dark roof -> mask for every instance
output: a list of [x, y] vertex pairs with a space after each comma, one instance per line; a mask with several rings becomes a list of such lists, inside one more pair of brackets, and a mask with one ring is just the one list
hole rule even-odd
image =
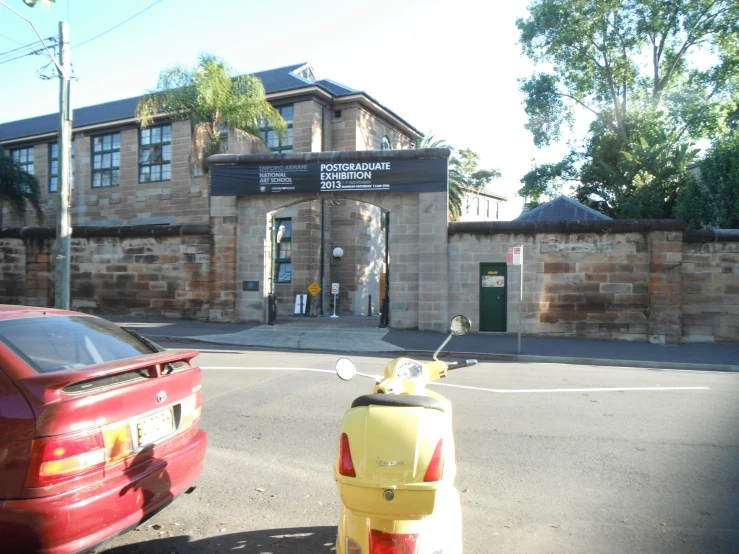
[[[337, 98], [354, 94], [363, 94], [420, 135], [420, 132], [396, 114], [365, 93], [327, 79], [311, 81], [294, 73], [309, 64], [301, 63], [254, 73], [262, 82], [268, 94], [300, 89], [309, 86], [317, 86]], [[134, 118], [136, 105], [143, 96], [129, 98], [80, 108], [73, 110], [73, 124], [74, 128]], [[57, 132], [59, 123], [59, 113], [46, 115], [0, 124], [0, 141]]]
[[585, 221], [610, 220], [611, 218], [576, 201], [568, 197], [562, 195], [557, 198], [528, 211], [523, 212], [513, 221]]

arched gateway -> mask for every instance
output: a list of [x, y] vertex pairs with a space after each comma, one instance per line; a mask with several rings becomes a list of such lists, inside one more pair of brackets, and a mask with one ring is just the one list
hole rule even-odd
[[[448, 148], [386, 151], [361, 151], [265, 155], [214, 155], [209, 158], [212, 202], [210, 215], [220, 219], [231, 234], [213, 229], [217, 248], [235, 248], [235, 268], [221, 267], [232, 274], [238, 285], [235, 294], [235, 320], [268, 323], [272, 296], [285, 306], [315, 282], [323, 291], [313, 298], [311, 312], [329, 314], [331, 279], [339, 275], [336, 265], [342, 264], [341, 275], [348, 276], [342, 286], [344, 293], [339, 305], [344, 307], [365, 304], [369, 310], [382, 305], [377, 292], [373, 303], [364, 299], [369, 289], [361, 281], [372, 281], [372, 272], [388, 274], [390, 324], [396, 328], [444, 331], [447, 325], [448, 266], [447, 229], [447, 180]], [[334, 245], [351, 252], [350, 258], [338, 262], [331, 256]]]

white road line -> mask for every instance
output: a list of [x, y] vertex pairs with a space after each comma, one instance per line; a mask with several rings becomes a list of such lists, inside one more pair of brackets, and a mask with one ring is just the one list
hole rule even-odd
[[335, 374], [336, 370], [332, 370], [309, 368], [287, 367], [254, 367], [232, 366], [201, 366], [201, 369], [206, 370], [231, 370], [235, 369], [240, 370], [263, 371], [305, 371], [310, 372], [331, 373]]
[[[606, 392], [673, 391], [686, 391], [711, 390], [706, 386], [688, 387], [630, 387], [582, 388], [566, 389], [562, 388], [548, 389], [495, 389], [433, 382], [431, 386], [439, 386], [472, 390], [502, 394], [521, 393], [573, 393], [596, 392]], [[267, 371], [301, 371], [325, 373], [335, 373], [335, 370], [318, 369], [314, 368], [282, 367], [255, 367], [233, 366], [204, 366], [200, 369], [207, 370], [234, 370]]]
[[503, 394], [512, 393], [571, 393], [594, 392], [619, 392], [642, 391], [676, 391], [699, 390], [710, 390], [710, 387], [621, 387], [599, 388], [556, 389], [493, 389], [469, 386], [437, 383], [431, 383], [434, 385], [457, 388], [497, 393]]

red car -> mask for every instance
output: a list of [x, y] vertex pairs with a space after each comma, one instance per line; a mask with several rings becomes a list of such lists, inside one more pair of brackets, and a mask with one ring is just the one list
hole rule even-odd
[[0, 305], [0, 552], [63, 553], [89, 552], [102, 542], [131, 529], [185, 491], [202, 470], [207, 442], [207, 434], [197, 427], [202, 405], [201, 370], [190, 363], [198, 351], [166, 351], [144, 338], [103, 319], [71, 311]]

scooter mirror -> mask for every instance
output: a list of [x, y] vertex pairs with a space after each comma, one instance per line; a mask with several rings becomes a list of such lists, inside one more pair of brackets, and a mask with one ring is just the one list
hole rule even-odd
[[336, 372], [340, 379], [347, 381], [351, 380], [355, 376], [356, 372], [356, 368], [352, 361], [347, 358], [342, 358], [337, 361], [336, 366]]
[[456, 315], [452, 320], [450, 328], [451, 333], [456, 336], [461, 336], [465, 335], [469, 333], [471, 328], [471, 324], [470, 319], [463, 315]]

